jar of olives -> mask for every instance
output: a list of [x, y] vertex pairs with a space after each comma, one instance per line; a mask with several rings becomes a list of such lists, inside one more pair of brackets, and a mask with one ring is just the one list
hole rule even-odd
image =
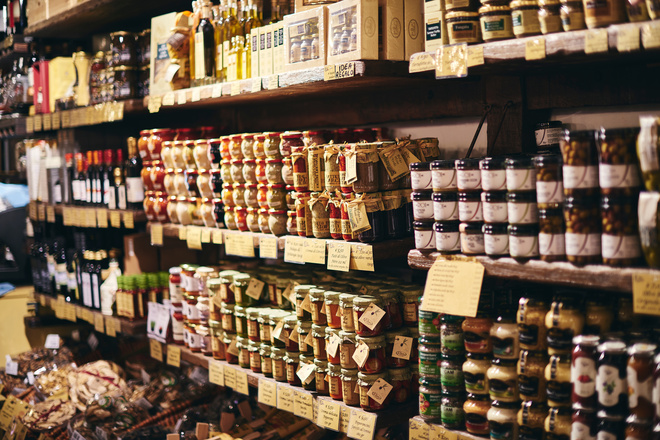
[[599, 190], [598, 165], [597, 149], [595, 139], [595, 133], [592, 131], [573, 131], [565, 130], [564, 135], [560, 142], [563, 162], [563, 184], [566, 197], [573, 196], [593, 196], [598, 194]]
[[603, 196], [601, 200], [602, 230], [602, 255], [604, 264], [619, 267], [629, 267], [640, 263], [641, 249], [639, 238], [637, 215], [637, 204], [635, 199], [621, 197]]
[[566, 250], [567, 260], [575, 265], [597, 264], [601, 263], [601, 226], [599, 209], [598, 205], [592, 197], [567, 197], [564, 207], [564, 218], [566, 226]]
[[539, 208], [539, 236], [538, 234], [540, 260], [548, 262], [561, 261], [566, 260], [564, 228], [564, 221], [562, 209], [558, 207], [550, 208]]
[[599, 162], [599, 181], [602, 194], [636, 197], [640, 186], [640, 177], [636, 149], [636, 142], [639, 129], [608, 129], [602, 128], [596, 133], [598, 146]]

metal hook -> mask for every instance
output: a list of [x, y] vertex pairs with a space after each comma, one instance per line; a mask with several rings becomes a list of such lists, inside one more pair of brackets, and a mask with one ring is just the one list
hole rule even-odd
[[484, 112], [481, 118], [480, 122], [476, 131], [474, 135], [468, 150], [466, 154], [466, 158], [470, 158], [470, 156], [472, 152], [481, 130], [487, 116], [491, 110], [492, 107], [490, 105], [486, 105], [484, 108]]

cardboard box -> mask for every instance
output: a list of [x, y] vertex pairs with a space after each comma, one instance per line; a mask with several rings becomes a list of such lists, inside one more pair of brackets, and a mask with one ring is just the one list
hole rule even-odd
[[151, 245], [151, 236], [147, 233], [138, 233], [124, 236], [124, 275], [132, 275], [150, 272], [156, 272], [159, 270], [158, 261], [158, 248]]
[[424, 51], [431, 52], [436, 50], [444, 45], [448, 44], [448, 38], [446, 26], [444, 19], [444, 12], [441, 11], [425, 14], [425, 34]]
[[404, 59], [405, 55], [404, 44], [405, 39], [404, 36], [404, 0], [379, 0], [379, 15], [380, 19], [379, 40], [379, 59], [386, 60], [400, 61]]
[[27, 5], [27, 16], [29, 25], [33, 25], [38, 23], [44, 20], [48, 19], [48, 0], [30, 0]]
[[328, 6], [328, 51], [327, 64], [334, 64], [357, 60], [376, 60], [379, 56], [379, 33], [378, 0], [344, 0]]
[[273, 74], [273, 52], [272, 29], [274, 25], [266, 25], [258, 28], [259, 34], [259, 53], [260, 59], [259, 72], [259, 76], [263, 77], [268, 76]]
[[445, 4], [444, 0], [424, 0], [424, 14], [443, 11], [445, 10]]
[[169, 54], [166, 43], [171, 35], [171, 29], [175, 26], [177, 14], [175, 12], [151, 18], [151, 44], [150, 71], [150, 94], [155, 96], [162, 95], [173, 90], [172, 85], [170, 81], [174, 75], [180, 74], [178, 67], [171, 63]]
[[412, 54], [424, 51], [424, 31], [422, 5], [422, 0], [405, 0], [404, 7], [404, 15], [405, 29], [404, 36], [405, 60], [409, 60]]
[[273, 57], [273, 74], [279, 74], [285, 72], [285, 63], [286, 51], [284, 39], [284, 23], [281, 21], [272, 25], [272, 35], [273, 47], [272, 51]]
[[256, 77], [260, 76], [259, 61], [259, 35], [258, 28], [252, 28], [251, 31], [249, 38], [250, 38], [251, 62], [251, 69], [252, 77]]
[[327, 8], [323, 6], [302, 12], [288, 15], [284, 17], [284, 35], [285, 71], [291, 71], [315, 67], [323, 67], [326, 63], [326, 27]]
[[49, 108], [51, 113], [55, 111], [55, 100], [66, 97], [72, 89], [76, 81], [76, 71], [72, 57], [56, 57], [48, 62], [48, 96]]

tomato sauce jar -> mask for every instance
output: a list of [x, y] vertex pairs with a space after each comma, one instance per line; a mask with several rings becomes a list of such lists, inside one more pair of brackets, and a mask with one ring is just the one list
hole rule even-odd
[[369, 354], [365, 363], [361, 367], [358, 363], [358, 370], [363, 373], [372, 374], [379, 373], [385, 369], [387, 361], [385, 348], [386, 346], [386, 340], [384, 335], [371, 337], [365, 337], [357, 336], [356, 339], [357, 345], [356, 350], [362, 344], [366, 344], [369, 349]]

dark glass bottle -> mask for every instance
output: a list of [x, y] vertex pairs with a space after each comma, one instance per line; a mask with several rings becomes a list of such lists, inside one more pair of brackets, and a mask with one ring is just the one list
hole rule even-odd
[[99, 310], [101, 309], [100, 300], [100, 286], [102, 282], [101, 274], [102, 268], [102, 253], [98, 251], [93, 254], [90, 266], [91, 289], [92, 295], [92, 300], [93, 308]]
[[111, 200], [110, 209], [126, 209], [127, 205], [126, 184], [123, 163], [123, 152], [120, 148], [115, 151], [115, 161], [112, 172], [112, 177], [114, 189], [114, 206], [112, 206], [112, 202]]
[[90, 205], [93, 203], [94, 185], [94, 177], [93, 152], [89, 150], [86, 154], [87, 159], [85, 163], [84, 174], [85, 172], [85, 200], [83, 204]]
[[98, 205], [102, 204], [103, 200], [102, 176], [103, 170], [102, 151], [98, 150], [93, 152], [94, 163], [93, 178], [93, 204]]
[[114, 188], [111, 184], [113, 172], [113, 152], [110, 148], [103, 151], [103, 166], [101, 170], [101, 175], [100, 177], [102, 190], [101, 195], [102, 195], [101, 200], [102, 205], [106, 207], [110, 206], [111, 193], [114, 193]]
[[62, 242], [59, 247], [55, 256], [55, 281], [56, 289], [55, 291], [58, 296], [61, 296], [66, 299], [68, 296], [68, 278], [67, 267], [66, 250]]
[[124, 167], [124, 172], [126, 184], [126, 208], [136, 210], [143, 209], [144, 191], [143, 185], [141, 177], [142, 161], [138, 154], [137, 145], [137, 140], [133, 137], [129, 137], [127, 141], [128, 151], [128, 158]]
[[195, 33], [195, 73], [195, 79], [194, 83], [197, 85], [205, 84], [211, 81], [215, 74], [215, 32], [213, 27], [211, 10], [212, 4], [206, 0], [202, 6], [202, 13], [200, 21]]

